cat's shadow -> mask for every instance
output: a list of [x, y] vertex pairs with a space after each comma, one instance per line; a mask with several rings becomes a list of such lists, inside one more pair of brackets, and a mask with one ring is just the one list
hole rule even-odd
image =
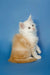
[[9, 49], [8, 56], [8, 60], [10, 58], [12, 49], [12, 42], [10, 42]]

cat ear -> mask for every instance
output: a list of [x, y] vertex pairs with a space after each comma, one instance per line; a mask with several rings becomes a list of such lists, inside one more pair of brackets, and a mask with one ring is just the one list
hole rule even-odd
[[29, 21], [33, 21], [32, 18], [31, 14], [28, 19]]
[[19, 24], [20, 28], [24, 29], [24, 25], [21, 21]]

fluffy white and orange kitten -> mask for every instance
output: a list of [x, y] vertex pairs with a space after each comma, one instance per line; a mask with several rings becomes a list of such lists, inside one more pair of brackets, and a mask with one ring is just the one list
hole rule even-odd
[[[41, 53], [41, 51], [37, 44], [38, 42], [37, 31], [36, 26], [31, 17], [31, 14], [28, 19], [26, 21], [22, 22], [19, 23], [19, 34], [16, 34], [13, 39], [12, 50], [10, 58], [8, 61], [16, 63], [26, 63], [36, 61], [37, 59], [41, 59], [41, 56], [37, 54], [39, 54]], [[39, 53], [37, 53], [37, 52], [38, 52]]]
[[19, 31], [26, 39], [27, 37], [27, 39], [31, 44], [35, 43], [35, 47], [32, 48], [32, 55], [37, 59], [41, 59], [41, 56], [37, 54], [37, 51], [40, 55], [41, 51], [38, 45], [37, 46], [38, 41], [37, 32], [36, 26], [31, 17], [31, 14], [28, 19], [29, 20], [27, 20], [24, 22], [20, 22], [20, 27]]

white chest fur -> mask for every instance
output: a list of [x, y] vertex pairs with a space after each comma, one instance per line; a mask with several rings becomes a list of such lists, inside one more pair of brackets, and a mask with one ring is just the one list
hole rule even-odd
[[27, 38], [27, 39], [30, 43], [34, 43], [36, 41], [37, 42], [38, 41], [38, 37], [36, 36], [32, 33], [26, 33], [22, 35]]

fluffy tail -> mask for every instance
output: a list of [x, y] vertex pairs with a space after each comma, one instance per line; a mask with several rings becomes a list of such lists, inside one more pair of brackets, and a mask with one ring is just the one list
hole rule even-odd
[[28, 57], [30, 58], [22, 59], [15, 59], [17, 58], [13, 59], [12, 58], [7, 61], [9, 61], [15, 63], [27, 63], [37, 61], [35, 60], [38, 60], [33, 57]]

